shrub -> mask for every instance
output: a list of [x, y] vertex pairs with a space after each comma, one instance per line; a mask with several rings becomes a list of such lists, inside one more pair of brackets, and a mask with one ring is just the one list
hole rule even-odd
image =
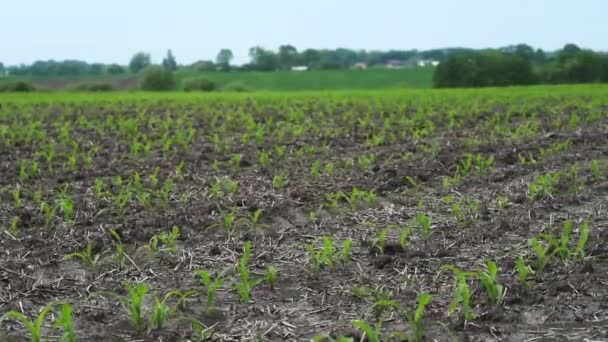
[[7, 82], [9, 83], [0, 84], [0, 92], [28, 92], [35, 91], [35, 87], [30, 83], [25, 81], [16, 81], [12, 82]]
[[187, 92], [193, 91], [197, 91], [210, 92], [216, 90], [216, 84], [212, 81], [205, 78], [196, 78], [192, 79], [185, 80], [183, 86], [183, 90]]
[[126, 71], [124, 67], [120, 65], [116, 64], [112, 64], [108, 66], [106, 70], [107, 73], [113, 75], [124, 74]]
[[74, 85], [69, 89], [77, 91], [95, 92], [99, 92], [110, 91], [114, 90], [112, 84], [104, 82], [82, 82], [84, 83], [79, 83]]
[[496, 86], [523, 85], [535, 83], [536, 80], [530, 62], [517, 55], [506, 54], [494, 51], [485, 51], [480, 53], [459, 55], [451, 57], [446, 61], [442, 63], [435, 69], [434, 80], [435, 87], [473, 87]]
[[172, 72], [163, 68], [159, 67], [155, 67], [147, 70], [144, 74], [140, 86], [142, 90], [153, 91], [166, 91], [174, 89], [176, 84], [174, 76]]
[[223, 90], [227, 91], [236, 92], [245, 92], [250, 91], [250, 88], [242, 81], [234, 81], [227, 84], [223, 87]]

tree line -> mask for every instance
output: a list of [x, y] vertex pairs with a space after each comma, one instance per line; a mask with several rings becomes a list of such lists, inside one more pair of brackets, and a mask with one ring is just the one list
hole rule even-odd
[[567, 83], [589, 83], [608, 82], [608, 54], [581, 48], [574, 44], [567, 44], [561, 49], [550, 54], [546, 54], [540, 50], [535, 50], [529, 46], [520, 43], [520, 45], [499, 49], [492, 49], [462, 53], [452, 56], [442, 63], [434, 71], [434, 87], [476, 87]]
[[[234, 58], [233, 52], [229, 49], [221, 49], [214, 60], [200, 60], [188, 65], [179, 65], [171, 50], [168, 51], [162, 62], [162, 66], [170, 70], [176, 70], [182, 68], [188, 68], [200, 71], [230, 71], [234, 70], [251, 71], [265, 71], [288, 70], [297, 66], [303, 66], [309, 69], [318, 70], [345, 69], [351, 68], [355, 63], [364, 63], [370, 67], [384, 64], [390, 61], [406, 61], [414, 59], [434, 60], [440, 62], [455, 54], [473, 51], [472, 49], [458, 48], [438, 49], [421, 51], [413, 50], [369, 51], [340, 48], [336, 49], [305, 49], [300, 51], [293, 45], [288, 44], [279, 46], [276, 50], [256, 46], [249, 49], [249, 62], [243, 65], [237, 66], [231, 64]], [[152, 65], [150, 54], [143, 52], [137, 52], [126, 65], [114, 64], [90, 63], [78, 60], [49, 61], [36, 61], [30, 65], [3, 66], [0, 62], [0, 74], [7, 74], [17, 76], [71, 76], [94, 75], [114, 75], [130, 73], [137, 73]]]

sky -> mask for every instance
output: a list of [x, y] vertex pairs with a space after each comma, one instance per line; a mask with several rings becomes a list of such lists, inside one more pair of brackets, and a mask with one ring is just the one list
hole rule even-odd
[[94, 62], [127, 64], [131, 56], [138, 51], [150, 52], [153, 62], [160, 62], [170, 48], [180, 64], [213, 59], [221, 48], [230, 48], [234, 52], [236, 64], [248, 62], [248, 48], [258, 45], [273, 49], [288, 42], [301, 50], [308, 48], [344, 48], [375, 50], [402, 49], [425, 49], [449, 47], [469, 47], [476, 48], [497, 47], [524, 42], [548, 50], [554, 50], [572, 41], [582, 47], [608, 51], [608, 25], [605, 20], [608, 4], [607, 0], [437, 0], [433, 1], [387, 0], [308, 0], [304, 1], [274, 0], [175, 0], [171, 1], [149, 0], [18, 0], [0, 0], [0, 62], [9, 65], [51, 59], [77, 59]]

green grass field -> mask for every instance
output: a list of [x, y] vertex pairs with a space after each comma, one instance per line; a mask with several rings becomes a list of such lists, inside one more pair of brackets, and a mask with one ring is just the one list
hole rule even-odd
[[391, 70], [385, 69], [351, 70], [311, 71], [299, 72], [287, 71], [265, 72], [233, 72], [223, 73], [219, 72], [178, 74], [179, 78], [184, 79], [195, 77], [205, 77], [217, 83], [220, 88], [233, 82], [241, 82], [253, 90], [283, 90], [288, 91], [303, 90], [378, 89], [403, 88], [428, 88], [432, 87], [433, 68], [413, 68], [409, 69]]
[[[351, 70], [309, 71], [301, 72], [287, 71], [265, 72], [197, 72], [189, 70], [177, 71], [176, 76], [180, 90], [183, 81], [192, 78], [204, 77], [215, 82], [220, 90], [235, 83], [243, 85], [250, 91], [294, 91], [317, 90], [361, 90], [407, 88], [428, 88], [432, 87], [433, 67], [417, 68], [393, 70], [383, 69]], [[89, 82], [103, 82], [112, 84], [116, 89], [127, 90], [137, 89], [138, 77], [134, 75], [125, 75], [107, 76], [53, 77], [38, 77], [6, 78], [0, 82], [12, 81], [20, 79], [33, 83], [38, 89], [47, 90], [69, 89], [78, 84]]]

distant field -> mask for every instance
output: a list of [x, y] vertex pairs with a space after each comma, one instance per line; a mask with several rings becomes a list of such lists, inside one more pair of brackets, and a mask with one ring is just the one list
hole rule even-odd
[[[260, 90], [273, 91], [281, 90], [288, 91], [315, 90], [358, 90], [405, 88], [428, 88], [432, 87], [433, 67], [419, 68], [393, 70], [382, 69], [354, 70], [309, 71], [301, 72], [286, 71], [266, 72], [206, 72], [180, 71], [176, 74], [179, 83], [189, 78], [204, 77], [216, 82], [220, 89], [232, 83], [244, 84], [249, 90], [256, 91]], [[95, 77], [88, 76], [53, 78], [27, 77], [22, 79], [32, 82], [38, 89], [67, 89], [84, 82], [104, 82], [111, 83], [116, 89], [127, 90], [135, 89], [138, 84], [138, 77], [134, 75], [120, 75]], [[5, 81], [16, 79], [8, 77]]]
[[353, 70], [312, 71], [298, 72], [289, 71], [267, 72], [258, 72], [200, 73], [179, 75], [183, 79], [200, 76], [209, 78], [217, 83], [221, 87], [232, 82], [241, 82], [255, 90], [284, 90], [288, 91], [299, 90], [327, 90], [350, 89], [376, 89], [399, 88], [428, 88], [432, 87], [433, 68], [413, 68], [411, 69], [390, 70], [384, 69]]

